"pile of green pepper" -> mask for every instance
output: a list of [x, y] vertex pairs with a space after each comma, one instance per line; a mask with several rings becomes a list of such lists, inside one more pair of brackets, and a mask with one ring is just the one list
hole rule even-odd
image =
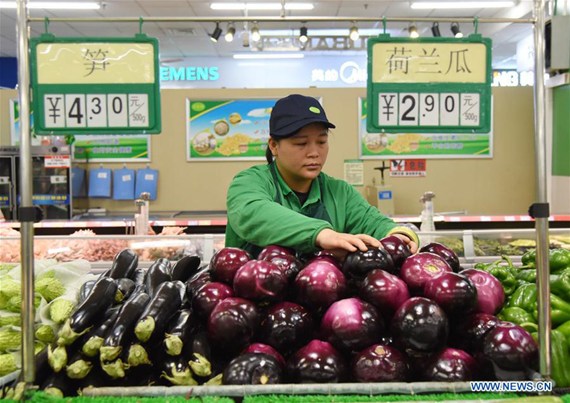
[[[487, 271], [496, 277], [502, 284], [507, 298], [507, 302], [497, 316], [499, 319], [517, 324], [525, 328], [537, 339], [538, 321], [536, 275], [536, 249], [531, 249], [521, 257], [522, 266], [516, 267], [508, 257], [503, 257], [498, 261], [488, 264], [476, 263], [475, 268]], [[552, 331], [551, 335], [552, 377], [558, 387], [570, 387], [570, 250], [562, 249], [551, 249], [549, 253], [551, 321]]]

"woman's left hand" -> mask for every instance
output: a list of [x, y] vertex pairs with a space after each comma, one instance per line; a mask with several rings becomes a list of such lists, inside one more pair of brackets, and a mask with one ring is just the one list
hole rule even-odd
[[395, 234], [390, 234], [400, 239], [405, 243], [412, 253], [413, 254], [415, 254], [418, 250], [418, 246], [416, 242], [415, 242], [407, 236], [403, 234], [393, 233]]

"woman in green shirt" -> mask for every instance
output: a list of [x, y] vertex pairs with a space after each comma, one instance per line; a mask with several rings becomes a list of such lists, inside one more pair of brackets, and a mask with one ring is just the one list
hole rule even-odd
[[254, 166], [239, 173], [232, 181], [227, 196], [227, 212], [226, 245], [246, 249], [255, 256], [262, 247], [273, 244], [288, 247], [303, 253], [319, 250], [329, 250], [341, 257], [348, 252], [382, 246], [378, 240], [389, 235], [394, 235], [405, 241], [414, 254], [418, 249], [418, 236], [408, 227], [399, 226], [368, 203], [354, 188], [344, 181], [329, 176], [322, 172], [329, 150], [328, 137], [329, 129], [336, 127], [328, 120], [320, 103], [315, 98], [294, 94], [278, 100], [272, 110], [270, 118], [270, 136], [266, 156], [269, 164]]

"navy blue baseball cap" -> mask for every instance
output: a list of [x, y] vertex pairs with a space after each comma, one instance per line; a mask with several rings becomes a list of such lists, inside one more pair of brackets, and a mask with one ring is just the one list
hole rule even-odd
[[277, 101], [271, 112], [269, 126], [270, 124], [270, 136], [276, 138], [286, 138], [295, 135], [300, 129], [309, 124], [318, 122], [323, 124], [328, 128], [335, 128], [335, 125], [328, 121], [326, 114], [320, 103], [314, 98], [297, 94], [292, 94]]

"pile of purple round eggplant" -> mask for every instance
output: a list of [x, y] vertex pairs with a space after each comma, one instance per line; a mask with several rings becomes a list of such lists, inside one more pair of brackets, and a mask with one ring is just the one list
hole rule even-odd
[[298, 259], [293, 251], [279, 246], [268, 246], [254, 259], [246, 251], [226, 247], [216, 253], [209, 266], [190, 280], [188, 289], [192, 296], [193, 311], [206, 329], [212, 350], [223, 364], [222, 384], [315, 383], [346, 382], [384, 382], [502, 380], [530, 380], [536, 373], [538, 361], [538, 346], [526, 330], [511, 323], [499, 321], [495, 316], [506, 300], [502, 286], [492, 275], [483, 271], [462, 268], [456, 253], [438, 242], [425, 245], [414, 255], [398, 237], [389, 236], [381, 240], [382, 247], [348, 254], [342, 262], [329, 253], [321, 252], [304, 259]]
[[266, 247], [254, 258], [246, 251], [236, 248], [224, 248], [216, 252], [208, 265], [202, 265], [198, 256], [187, 256], [174, 263], [160, 258], [147, 269], [139, 268], [136, 254], [127, 249], [117, 254], [111, 268], [94, 281], [85, 283], [80, 291], [79, 304], [59, 333], [57, 342], [38, 355], [36, 361], [36, 382], [42, 389], [61, 395], [72, 395], [86, 386], [143, 386], [296, 383], [515, 380], [531, 378], [537, 366], [538, 347], [528, 332], [519, 326], [500, 321], [493, 315], [501, 309], [505, 298], [501, 285], [492, 275], [480, 270], [462, 269], [454, 252], [439, 243], [428, 244], [413, 256], [400, 238], [391, 235], [381, 240], [382, 247], [348, 254], [342, 262], [326, 251], [300, 257], [289, 249], [274, 245]]

